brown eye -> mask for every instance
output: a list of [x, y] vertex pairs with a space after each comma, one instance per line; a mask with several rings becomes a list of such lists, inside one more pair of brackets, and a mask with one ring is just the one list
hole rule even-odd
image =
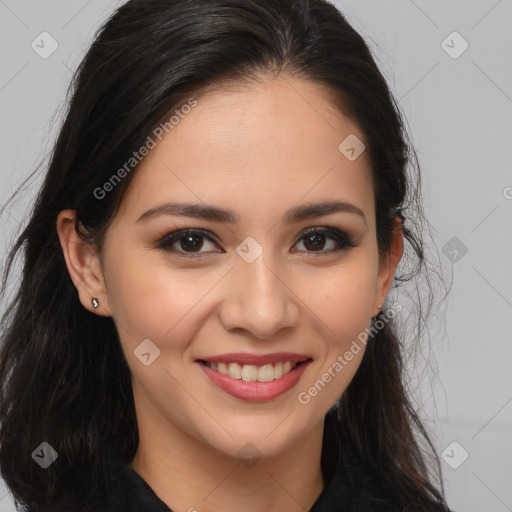
[[215, 244], [216, 242], [213, 238], [202, 231], [195, 230], [179, 230], [168, 234], [158, 242], [158, 247], [166, 251], [176, 253], [185, 257], [189, 257], [198, 258], [211, 251], [201, 251], [204, 245], [204, 239], [211, 243]]
[[188, 234], [180, 237], [178, 241], [180, 248], [186, 251], [190, 250], [194, 252], [200, 250], [203, 245], [203, 241], [200, 235], [194, 234]]
[[[346, 234], [338, 230], [330, 228], [322, 229], [315, 228], [303, 234], [300, 240], [303, 244], [307, 252], [316, 253], [315, 255], [327, 254], [341, 250], [348, 247], [355, 247], [355, 245]], [[325, 241], [330, 239], [335, 242], [339, 246], [336, 248], [332, 248], [328, 250], [324, 250], [325, 246], [329, 244]]]
[[328, 238], [325, 233], [321, 233], [315, 232], [316, 233], [309, 234], [303, 238], [305, 249], [315, 251], [323, 249], [326, 243], [326, 238]]

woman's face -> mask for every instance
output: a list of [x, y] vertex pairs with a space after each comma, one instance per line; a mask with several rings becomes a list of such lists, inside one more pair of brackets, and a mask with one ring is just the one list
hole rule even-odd
[[[364, 137], [360, 130], [335, 110], [315, 84], [283, 77], [254, 87], [211, 91], [197, 98], [197, 105], [152, 149], [136, 171], [106, 237], [100, 260], [106, 291], [99, 301], [104, 312], [113, 316], [131, 372], [138, 420], [150, 422], [155, 432], [178, 431], [232, 457], [249, 441], [261, 454], [271, 456], [293, 446], [322, 422], [326, 413], [345, 390], [359, 366], [366, 346], [357, 338], [368, 326], [390, 288], [401, 247], [395, 249], [398, 256], [379, 265], [371, 171], [364, 151], [355, 160]], [[194, 231], [170, 240], [169, 232], [187, 229]], [[331, 210], [319, 206], [334, 202], [346, 204]], [[188, 204], [182, 214], [169, 203]]]

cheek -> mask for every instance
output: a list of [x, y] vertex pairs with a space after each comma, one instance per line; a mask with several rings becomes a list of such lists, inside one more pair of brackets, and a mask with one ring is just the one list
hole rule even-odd
[[191, 280], [191, 274], [187, 275], [176, 270], [172, 271], [160, 263], [152, 264], [147, 254], [133, 249], [124, 251], [116, 251], [115, 264], [111, 263], [108, 267], [108, 295], [113, 318], [118, 326], [123, 344], [132, 346], [146, 339], [151, 339], [158, 346], [166, 339], [180, 339], [179, 331], [185, 324], [189, 314], [205, 293], [209, 283], [197, 279]]
[[318, 364], [299, 395], [299, 402], [306, 405], [317, 395], [321, 398], [315, 399], [315, 407], [322, 408], [327, 403], [331, 406], [346, 389], [359, 367], [366, 348], [367, 335], [373, 310], [376, 281], [375, 257], [371, 254], [360, 251], [358, 255], [328, 273], [307, 288], [302, 288], [307, 298], [305, 302], [314, 314], [315, 332], [319, 332], [319, 342], [316, 346], [317, 350]]
[[373, 261], [372, 255], [361, 252], [341, 265], [328, 271], [323, 271], [322, 278], [302, 287], [305, 301], [331, 335], [336, 337], [338, 345], [350, 338], [355, 336], [368, 325], [373, 313], [377, 274]]

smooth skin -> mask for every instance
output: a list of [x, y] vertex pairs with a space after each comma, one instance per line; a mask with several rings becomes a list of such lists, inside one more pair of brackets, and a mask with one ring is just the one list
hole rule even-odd
[[[285, 75], [264, 79], [261, 84], [219, 86], [195, 97], [199, 104], [146, 156], [135, 173], [106, 236], [101, 252], [81, 241], [74, 230], [75, 211], [60, 211], [56, 225], [68, 269], [85, 309], [114, 319], [132, 375], [140, 443], [131, 465], [173, 511], [308, 511], [324, 487], [320, 463], [324, 417], [354, 377], [364, 353], [364, 348], [307, 404], [299, 403], [298, 393], [309, 390], [369, 325], [392, 286], [395, 271], [403, 251], [403, 234], [398, 218], [391, 253], [379, 262], [371, 170], [365, 153], [351, 162], [337, 148], [350, 133], [366, 141], [358, 127], [339, 113], [320, 84]], [[293, 389], [270, 401], [250, 402], [230, 396], [210, 382], [195, 360], [231, 352], [269, 353], [285, 351], [310, 355], [312, 362]], [[240, 219], [235, 223], [157, 213], [138, 220], [146, 211], [172, 201], [205, 204], [231, 210]], [[290, 208], [336, 200], [353, 204], [365, 215], [344, 211], [289, 223], [283, 218]], [[137, 346], [148, 338], [160, 349], [160, 356], [146, 367], [133, 353]], [[213, 243], [202, 235], [160, 246], [158, 242], [174, 229], [197, 229], [213, 237]], [[249, 264], [235, 249], [249, 236], [263, 249], [262, 254]], [[341, 231], [355, 244], [354, 248], [325, 234], [315, 238], [303, 232], [328, 227]], [[259, 460], [253, 465], [244, 464], [236, 454], [249, 442]], [[92, 308], [91, 297], [99, 298], [99, 309]]]

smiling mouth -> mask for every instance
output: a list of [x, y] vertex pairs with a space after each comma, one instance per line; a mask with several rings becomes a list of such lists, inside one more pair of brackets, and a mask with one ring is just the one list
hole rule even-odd
[[267, 364], [259, 366], [257, 365], [243, 364], [243, 365], [233, 362], [213, 362], [202, 360], [197, 361], [216, 372], [238, 380], [242, 380], [246, 382], [269, 382], [281, 378], [294, 370], [301, 365], [312, 361], [310, 358], [302, 362], [290, 361], [283, 361], [271, 364]]

